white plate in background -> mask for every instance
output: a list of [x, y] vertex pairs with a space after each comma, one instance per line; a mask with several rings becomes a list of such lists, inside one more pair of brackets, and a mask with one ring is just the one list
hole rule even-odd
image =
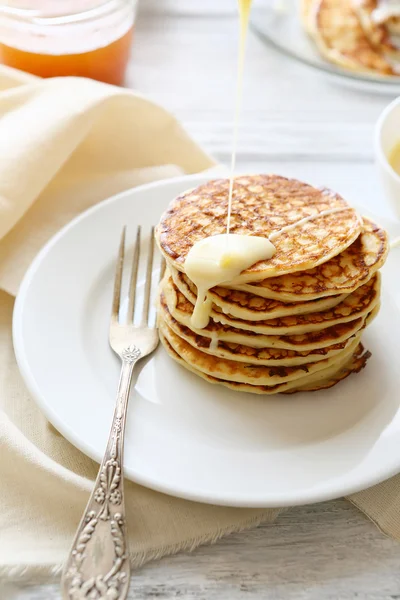
[[300, 14], [300, 0], [255, 0], [251, 13], [251, 27], [261, 38], [266, 44], [293, 59], [312, 68], [317, 72], [334, 82], [365, 93], [371, 93], [387, 95], [394, 97], [400, 95], [400, 76], [387, 76], [376, 73], [359, 73], [330, 62], [319, 53], [315, 43], [306, 33], [302, 24]]

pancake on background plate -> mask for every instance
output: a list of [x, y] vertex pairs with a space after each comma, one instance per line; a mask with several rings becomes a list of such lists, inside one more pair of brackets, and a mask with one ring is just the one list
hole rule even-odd
[[229, 180], [214, 180], [182, 194], [172, 201], [156, 229], [157, 242], [167, 262], [166, 273], [160, 285], [158, 304], [158, 320], [161, 340], [168, 354], [186, 369], [210, 382], [225, 385], [232, 389], [265, 395], [325, 389], [362, 370], [371, 354], [361, 345], [361, 337], [380, 309], [380, 268], [385, 261], [388, 251], [387, 233], [370, 220], [359, 216], [337, 193], [275, 175], [251, 175], [234, 178], [231, 233], [269, 238], [272, 233], [276, 252], [269, 260], [262, 260], [246, 269], [231, 281], [210, 289], [206, 298], [210, 319], [204, 328], [193, 327], [192, 316], [197, 297], [197, 287], [185, 271], [185, 259], [194, 244], [210, 236], [225, 233]]
[[[379, 21], [375, 18], [378, 4], [377, 0], [301, 0], [301, 20], [306, 33], [310, 36], [319, 52], [327, 61], [354, 72], [375, 74], [383, 76], [398, 76], [400, 72], [400, 52], [396, 38], [392, 36], [393, 30], [390, 29], [389, 21]], [[398, 27], [398, 19], [394, 25]]]

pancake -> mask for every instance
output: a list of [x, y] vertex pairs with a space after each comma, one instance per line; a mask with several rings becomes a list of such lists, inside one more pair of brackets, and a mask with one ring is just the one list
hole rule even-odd
[[365, 317], [361, 317], [349, 322], [336, 324], [328, 328], [317, 331], [297, 335], [271, 336], [259, 334], [249, 331], [242, 330], [210, 320], [209, 325], [203, 329], [196, 329], [191, 326], [190, 319], [193, 306], [174, 288], [171, 281], [171, 287], [164, 286], [162, 294], [166, 301], [169, 311], [179, 324], [189, 327], [194, 333], [208, 339], [210, 344], [212, 340], [219, 340], [223, 342], [241, 344], [255, 348], [279, 348], [298, 351], [314, 350], [345, 341], [364, 328], [367, 318], [369, 324], [379, 311], [379, 304]]
[[260, 334], [235, 328], [231, 326], [216, 322], [211, 319], [207, 327], [200, 329], [193, 328], [191, 324], [190, 319], [193, 310], [193, 306], [174, 285], [172, 279], [167, 276], [164, 280], [161, 287], [161, 293], [167, 304], [169, 312], [180, 324], [190, 328], [195, 333], [210, 340], [219, 340], [230, 343], [237, 343], [256, 348], [279, 348], [300, 351], [312, 350], [324, 347], [347, 340], [365, 326], [365, 321], [367, 317], [372, 321], [372, 316], [376, 315], [379, 309], [379, 304], [365, 317], [360, 317], [352, 321], [337, 324], [322, 330], [297, 335], [271, 336]]
[[158, 321], [159, 329], [178, 355], [188, 364], [205, 374], [225, 380], [254, 385], [272, 386], [278, 384], [297, 380], [306, 375], [311, 375], [316, 372], [329, 367], [336, 362], [351, 356], [359, 344], [360, 334], [356, 334], [349, 345], [332, 358], [326, 358], [317, 362], [307, 363], [297, 366], [274, 366], [254, 365], [249, 363], [226, 359], [210, 355], [195, 348], [172, 331], [161, 317]]
[[312, 382], [311, 380], [306, 384], [302, 384], [298, 387], [290, 389], [282, 393], [291, 394], [298, 392], [304, 392], [317, 391], [330, 388], [346, 378], [353, 373], [358, 373], [365, 367], [368, 360], [371, 356], [370, 352], [365, 350], [361, 343], [360, 343], [356, 350], [349, 360], [339, 367], [339, 368], [335, 373], [331, 374], [320, 372], [315, 375]]
[[[344, 250], [357, 239], [362, 229], [362, 220], [343, 198], [328, 189], [318, 189], [296, 180], [273, 175], [250, 175], [235, 178], [233, 193], [231, 233], [266, 237], [300, 221], [305, 218], [312, 217], [310, 221], [297, 226], [293, 230], [281, 232], [274, 241], [276, 252], [272, 258], [258, 263], [243, 271], [233, 284], [239, 284], [251, 281], [261, 281], [266, 278], [313, 268], [327, 261]], [[156, 238], [161, 251], [168, 262], [177, 270], [184, 271], [184, 262], [189, 251], [195, 243], [209, 236], [226, 232], [229, 179], [214, 180], [182, 194], [171, 203], [156, 229]], [[326, 214], [330, 210], [341, 211]]]
[[[339, 323], [346, 323], [367, 315], [379, 303], [380, 289], [380, 274], [377, 273], [365, 284], [350, 294], [340, 303], [334, 307], [324, 311], [300, 315], [285, 316], [273, 319], [254, 321], [239, 319], [216, 310], [212, 307], [210, 315], [213, 321], [239, 329], [266, 335], [291, 335], [323, 330]], [[185, 296], [190, 295], [190, 289]]]
[[385, 24], [374, 19], [374, 11], [376, 11], [378, 4], [377, 0], [352, 0], [352, 5], [366, 36], [370, 42], [379, 52], [388, 54], [391, 58], [398, 59], [400, 55], [399, 49], [393, 42], [389, 31]]
[[325, 311], [303, 315], [298, 315], [263, 321], [253, 322], [234, 318], [212, 310], [212, 318], [216, 321], [242, 329], [268, 335], [284, 335], [308, 333], [314, 331], [319, 331], [339, 323], [346, 323], [360, 317], [366, 316], [379, 303], [380, 291], [380, 277], [378, 273], [368, 282], [347, 296], [345, 300], [335, 307]]
[[325, 386], [327, 379], [337, 374], [342, 367], [350, 362], [353, 355], [360, 351], [360, 343], [357, 335], [352, 344], [333, 362], [329, 359], [301, 367], [262, 367], [246, 366], [242, 363], [211, 357], [195, 349], [172, 332], [161, 319], [159, 323], [160, 339], [164, 347], [170, 356], [185, 368], [212, 383], [219, 383], [236, 390], [260, 394], [275, 394], [299, 387], [313, 384], [318, 380]]
[[359, 2], [371, 14], [371, 18], [374, 22], [385, 26], [389, 34], [396, 36], [396, 35], [400, 35], [400, 15], [396, 13], [396, 9], [400, 8], [398, 2], [393, 3], [389, 0], [352, 0], [355, 2]]
[[[266, 298], [244, 291], [217, 286], [207, 292], [207, 297], [211, 299], [215, 310], [230, 315], [235, 318], [256, 321], [282, 317], [288, 315], [297, 315], [304, 314], [326, 310], [335, 306], [344, 300], [348, 294], [344, 294], [335, 296], [329, 296], [325, 298], [308, 301], [289, 303], [274, 299]], [[176, 270], [172, 267], [168, 267], [176, 287], [187, 297], [187, 299], [195, 305], [197, 294], [196, 286], [186, 275]]]
[[201, 351], [216, 357], [243, 362], [254, 365], [277, 366], [297, 366], [330, 358], [338, 354], [352, 343], [352, 338], [330, 346], [306, 351], [298, 351], [272, 347], [256, 348], [232, 342], [224, 342], [215, 338], [215, 342], [209, 338], [195, 333], [188, 327], [180, 324], [169, 312], [165, 297], [161, 295], [159, 303], [159, 316], [174, 333], [194, 347]]
[[315, 0], [301, 0], [300, 5], [300, 16], [304, 29], [310, 36], [312, 32], [311, 19], [311, 11]]
[[316, 0], [311, 9], [309, 18], [311, 34], [321, 54], [329, 61], [347, 69], [362, 73], [377, 73], [383, 75], [394, 75], [395, 71], [393, 67], [383, 54], [374, 48], [367, 36], [354, 9], [353, 0]]
[[390, 18], [388, 18], [385, 22], [385, 26], [386, 26], [389, 33], [394, 36], [400, 36], [400, 17], [398, 16], [394, 16]]
[[[353, 355], [342, 363], [321, 371], [307, 378], [302, 378], [302, 388], [296, 388], [296, 382], [291, 382], [269, 387], [267, 386], [257, 386], [223, 380], [208, 375], [187, 364], [175, 351], [161, 332], [160, 339], [167, 353], [177, 362], [187, 370], [213, 384], [220, 384], [233, 390], [238, 391], [263, 395], [273, 395], [279, 393], [291, 394], [301, 391], [315, 391], [331, 387], [353, 373], [358, 373], [365, 366], [368, 359], [372, 355], [368, 352], [365, 352], [362, 343], [357, 347]], [[308, 385], [303, 381], [308, 379]]]
[[362, 285], [384, 264], [389, 250], [389, 240], [386, 232], [367, 218], [363, 218], [363, 231], [354, 243], [338, 255], [314, 269], [266, 279], [264, 281], [232, 286], [236, 289], [267, 298], [278, 299], [284, 302], [306, 301], [331, 295], [349, 294]]

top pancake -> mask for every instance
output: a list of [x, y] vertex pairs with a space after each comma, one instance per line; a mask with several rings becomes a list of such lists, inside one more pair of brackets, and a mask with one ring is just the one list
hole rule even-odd
[[285, 302], [308, 301], [329, 296], [347, 293], [351, 293], [366, 282], [385, 262], [389, 249], [389, 242], [387, 232], [368, 219], [363, 218], [363, 231], [356, 241], [340, 254], [315, 268], [301, 272], [270, 278], [260, 282], [231, 286], [237, 289], [266, 298], [275, 299]]
[[[343, 198], [331, 191], [318, 189], [296, 180], [273, 175], [250, 175], [235, 178], [233, 193], [231, 233], [267, 237], [271, 234], [306, 217], [316, 215], [313, 219], [279, 235], [273, 242], [277, 252], [271, 259], [259, 262], [241, 273], [234, 283], [243, 283], [251, 281], [260, 281], [266, 278], [313, 268], [327, 261], [347, 248], [359, 235], [362, 229], [362, 220]], [[162, 253], [177, 270], [184, 271], [184, 262], [189, 251], [196, 242], [209, 236], [226, 232], [229, 179], [220, 179], [211, 181], [177, 197], [164, 214], [156, 230], [156, 238]], [[318, 214], [331, 209], [343, 209], [339, 212], [319, 216]]]

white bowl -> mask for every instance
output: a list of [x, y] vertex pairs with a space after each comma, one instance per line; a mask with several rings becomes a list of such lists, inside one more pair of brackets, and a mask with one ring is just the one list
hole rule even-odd
[[375, 150], [376, 162], [385, 193], [397, 217], [400, 218], [400, 176], [392, 167], [389, 162], [389, 157], [391, 152], [396, 145], [400, 143], [400, 97], [388, 105], [382, 113], [377, 122], [375, 132]]

